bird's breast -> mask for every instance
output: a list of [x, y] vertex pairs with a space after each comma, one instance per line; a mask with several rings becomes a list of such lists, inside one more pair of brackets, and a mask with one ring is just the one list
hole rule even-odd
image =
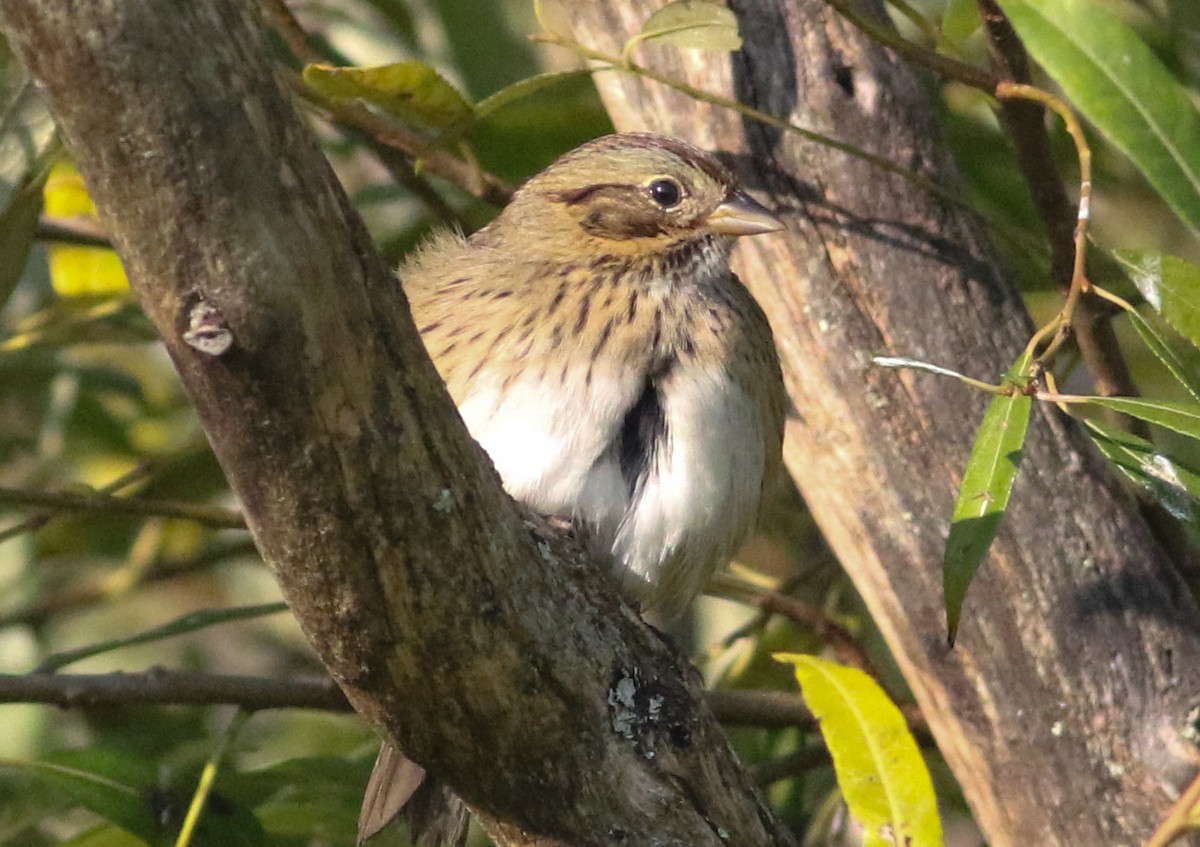
[[505, 381], [484, 371], [459, 407], [467, 426], [491, 458], [510, 495], [540, 512], [580, 519], [590, 525], [597, 539], [611, 548], [627, 590], [646, 605], [670, 606], [672, 597], [688, 603], [711, 572], [733, 555], [757, 514], [764, 467], [763, 424], [750, 397], [722, 364], [679, 359], [651, 371], [579, 367], [551, 379], [530, 374]]

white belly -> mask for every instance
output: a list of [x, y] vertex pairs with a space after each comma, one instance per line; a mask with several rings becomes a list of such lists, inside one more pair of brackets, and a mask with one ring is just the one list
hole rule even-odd
[[702, 587], [704, 579], [733, 555], [757, 515], [764, 465], [763, 425], [749, 397], [721, 368], [677, 361], [659, 384], [658, 394], [665, 420], [665, 437], [640, 484], [631, 486], [620, 470], [619, 444], [622, 422], [644, 387], [640, 373], [594, 374], [589, 385], [582, 370], [550, 385], [533, 378], [518, 379], [501, 396], [497, 384], [482, 378], [459, 406], [468, 428], [490, 456], [511, 496], [541, 512], [584, 520], [611, 549], [626, 590], [645, 605], [660, 608], [667, 616], [682, 609]]

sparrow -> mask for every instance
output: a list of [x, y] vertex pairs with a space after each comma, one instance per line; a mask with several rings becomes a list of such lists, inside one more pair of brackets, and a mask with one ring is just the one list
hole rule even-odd
[[[765, 486], [779, 469], [786, 398], [780, 365], [766, 315], [729, 267], [734, 239], [782, 229], [780, 220], [738, 187], [731, 172], [713, 156], [681, 140], [639, 132], [598, 138], [569, 152], [529, 180], [490, 224], [468, 237], [450, 231], [431, 238], [399, 269], [417, 329], [471, 434], [489, 456], [510, 496], [539, 513], [569, 520], [611, 557], [625, 594], [666, 622], [682, 613], [714, 571], [727, 563], [754, 525]], [[360, 824], [360, 840], [385, 825], [421, 781], [420, 768], [386, 744], [371, 778]]]

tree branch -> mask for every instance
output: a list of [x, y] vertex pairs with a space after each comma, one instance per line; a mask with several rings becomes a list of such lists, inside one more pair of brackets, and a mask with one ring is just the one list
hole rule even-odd
[[[248, 710], [293, 708], [329, 711], [351, 711], [352, 707], [332, 677], [290, 678], [286, 679], [153, 668], [143, 672], [117, 672], [101, 674], [68, 674], [54, 673], [0, 674], [0, 703], [48, 703], [64, 709], [145, 704], [206, 706], [233, 705]], [[774, 691], [729, 691], [709, 691], [705, 697], [716, 718], [726, 725], [774, 729], [797, 727], [814, 730], [816, 722], [798, 694]]]
[[0, 703], [43, 703], [65, 708], [84, 708], [101, 706], [158, 705], [235, 705], [250, 711], [283, 708], [295, 708], [328, 711], [351, 711], [351, 705], [331, 677], [278, 679], [155, 669], [140, 673], [72, 674], [43, 673], [18, 675], [0, 674]]
[[214, 505], [133, 497], [120, 497], [102, 493], [44, 492], [0, 487], [0, 505], [51, 509], [57, 512], [93, 512], [154, 517], [176, 518], [194, 521], [203, 525], [223, 529], [245, 529], [245, 522], [239, 512]]

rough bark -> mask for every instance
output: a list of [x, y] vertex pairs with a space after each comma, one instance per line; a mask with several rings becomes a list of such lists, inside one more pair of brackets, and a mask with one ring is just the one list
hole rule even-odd
[[[871, 367], [872, 354], [912, 356], [994, 380], [1011, 364], [1032, 330], [1011, 277], [999, 265], [974, 216], [858, 160], [628, 75], [602, 74], [597, 79], [618, 128], [675, 133], [712, 148], [734, 151], [739, 175], [788, 218], [787, 233], [740, 246], [740, 272], [771, 315], [794, 407], [784, 452], [808, 505], [879, 623], [991, 845], [1140, 844], [1196, 764], [1195, 723], [1200, 697], [1200, 618], [1195, 605], [1133, 504], [1073, 424], [1051, 409], [1038, 410], [1011, 508], [995, 547], [967, 598], [958, 647], [947, 649], [939, 567], [955, 492], [986, 398], [948, 379]], [[736, 0], [745, 48], [731, 58], [646, 46], [634, 58], [707, 91], [737, 95], [753, 106], [885, 157], [949, 186], [958, 184], [923, 84], [909, 67], [875, 45], [818, 0]], [[611, 54], [659, 4], [656, 0], [571, 5], [577, 38]]]
[[468, 436], [421, 346], [393, 277], [381, 263], [321, 154], [271, 74], [266, 43], [252, 7], [230, 0], [164, 4], [153, 0], [3, 0], [3, 19], [10, 41], [41, 83], [126, 265], [134, 288], [177, 367], [267, 562], [273, 567], [304, 630], [356, 708], [479, 810], [501, 844], [769, 845], [790, 843], [761, 803], [700, 696], [700, 681], [672, 649], [615, 598], [605, 563], [589, 560], [566, 539], [548, 537], [502, 493], [495, 474]]

